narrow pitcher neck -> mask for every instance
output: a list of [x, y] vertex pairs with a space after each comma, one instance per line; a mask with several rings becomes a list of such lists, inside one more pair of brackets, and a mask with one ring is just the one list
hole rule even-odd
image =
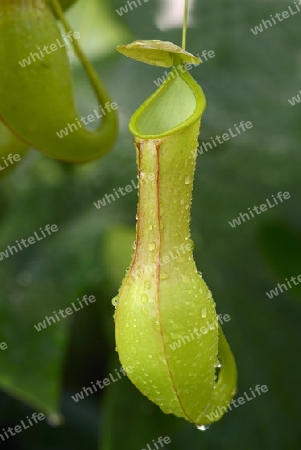
[[[190, 236], [190, 214], [197, 145], [196, 139], [187, 140], [187, 133], [180, 132], [175, 135], [159, 140], [136, 140], [137, 158], [139, 173], [139, 190], [136, 251], [138, 256], [144, 255], [143, 260], [149, 260], [146, 253], [151, 253], [150, 259], [164, 258], [171, 251], [183, 253], [184, 246], [191, 245]], [[194, 126], [199, 128], [199, 122]], [[195, 136], [195, 133], [190, 133]]]

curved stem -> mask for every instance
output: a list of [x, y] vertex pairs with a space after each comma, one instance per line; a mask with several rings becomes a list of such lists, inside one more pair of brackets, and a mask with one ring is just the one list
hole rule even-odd
[[183, 23], [182, 40], [182, 47], [185, 51], [186, 47], [186, 42], [187, 28], [188, 16], [188, 12], [189, 0], [183, 0], [185, 1], [184, 6], [184, 16]]
[[[101, 82], [95, 70], [81, 49], [77, 41], [73, 38], [72, 44], [77, 55], [85, 71], [96, 95], [97, 99], [102, 105], [107, 102], [111, 102], [111, 99], [106, 90], [104, 86]], [[64, 28], [67, 33], [73, 32], [69, 24], [66, 19], [63, 11], [60, 5], [59, 0], [52, 0], [53, 8]], [[108, 115], [103, 116], [103, 122], [110, 120]]]

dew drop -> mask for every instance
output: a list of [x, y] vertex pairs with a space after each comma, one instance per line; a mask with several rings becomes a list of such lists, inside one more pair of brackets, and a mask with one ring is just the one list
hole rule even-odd
[[[136, 241], [134, 241], [132, 247], [135, 251], [136, 248]], [[137, 218], [137, 217], [136, 216], [136, 218]]]
[[143, 303], [147, 303], [148, 302], [148, 298], [147, 294], [143, 293], [145, 294], [142, 294], [141, 298], [141, 302]]
[[60, 415], [56, 413], [50, 413], [46, 418], [47, 423], [51, 426], [54, 427], [56, 427], [63, 424], [63, 417]]
[[149, 225], [148, 229], [151, 231], [152, 229], [153, 231], [153, 225]]
[[187, 185], [191, 183], [192, 181], [191, 177], [190, 176], [186, 176], [185, 179], [185, 184], [187, 184]]
[[155, 322], [155, 327], [159, 332], [161, 330], [160, 323], [157, 319]]
[[144, 283], [144, 287], [147, 291], [148, 290], [151, 288], [151, 282], [148, 280], [147, 279]]
[[207, 295], [208, 300], [209, 299], [212, 298], [212, 294], [210, 290], [208, 290]]
[[165, 280], [169, 278], [169, 274], [165, 272], [161, 272], [160, 274], [160, 278], [161, 280]]
[[112, 300], [111, 302], [114, 307], [116, 307], [118, 303], [118, 296], [115, 296]]
[[180, 200], [180, 204], [182, 205], [186, 202], [185, 201], [182, 197]]
[[206, 308], [202, 308], [202, 314], [201, 312], [202, 318], [206, 318], [207, 314]]
[[236, 395], [237, 391], [237, 389], [235, 386], [231, 392], [231, 396], [232, 396]]
[[209, 427], [209, 425], [196, 425], [196, 428], [201, 431], [206, 431]]
[[188, 278], [185, 274], [181, 274], [182, 279], [184, 283], [188, 284], [189, 283], [189, 279]]
[[154, 242], [150, 243], [148, 246], [148, 250], [150, 251], [154, 251], [156, 248], [156, 243]]
[[172, 340], [177, 340], [181, 338], [182, 337], [179, 333], [173, 332], [171, 332], [170, 337]]
[[132, 275], [130, 275], [127, 280], [128, 284], [128, 285], [132, 285], [134, 283], [135, 279], [136, 278]]
[[222, 365], [219, 359], [216, 359], [215, 364], [214, 362], [214, 367], [216, 368], [220, 368], [219, 369], [223, 366]]
[[144, 307], [141, 309], [142, 314], [145, 316], [149, 315], [148, 314], [148, 309]]

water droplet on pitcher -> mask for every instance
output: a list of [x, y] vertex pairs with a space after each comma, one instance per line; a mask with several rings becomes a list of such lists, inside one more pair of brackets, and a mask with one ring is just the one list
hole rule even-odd
[[150, 243], [148, 246], [148, 250], [150, 251], [154, 251], [156, 248], [156, 243], [154, 242]]
[[142, 314], [145, 316], [149, 315], [148, 314], [148, 309], [144, 307], [141, 309]]
[[190, 176], [186, 176], [185, 179], [185, 184], [189, 184], [193, 181], [192, 180]]
[[206, 318], [207, 312], [206, 308], [203, 308], [202, 311], [201, 316], [202, 314], [202, 318]]
[[144, 283], [144, 287], [147, 291], [148, 290], [151, 288], [151, 282], [148, 280], [147, 279]]
[[112, 300], [111, 302], [114, 307], [116, 307], [118, 303], [118, 296], [115, 296]]
[[136, 278], [132, 275], [130, 275], [127, 280], [129, 286], [130, 286], [134, 283], [135, 279]]
[[169, 274], [164, 272], [161, 272], [160, 277], [161, 280], [165, 280], [169, 278]]
[[171, 332], [170, 336], [172, 340], [177, 340], [181, 338], [182, 337], [179, 333]]
[[141, 302], [143, 303], [147, 303], [148, 302], [148, 298], [147, 294], [143, 293], [145, 294], [142, 294], [141, 298]]
[[161, 330], [160, 323], [157, 319], [155, 322], [155, 327], [159, 332]]
[[56, 413], [50, 413], [46, 418], [46, 420], [49, 425], [53, 427], [57, 427], [63, 423], [63, 417]]
[[217, 368], [221, 368], [222, 366], [221, 361], [217, 358], [214, 364], [214, 367]]
[[196, 428], [201, 431], [206, 431], [209, 427], [209, 425], [196, 425]]
[[189, 279], [188, 278], [185, 274], [181, 274], [182, 279], [184, 283], [188, 284], [189, 283]]
[[149, 225], [148, 229], [151, 231], [152, 229], [153, 231], [153, 225]]
[[212, 294], [210, 290], [208, 290], [207, 295], [208, 300], [209, 299], [212, 298]]
[[132, 245], [132, 247], [135, 251], [136, 247], [136, 241], [134, 241]]

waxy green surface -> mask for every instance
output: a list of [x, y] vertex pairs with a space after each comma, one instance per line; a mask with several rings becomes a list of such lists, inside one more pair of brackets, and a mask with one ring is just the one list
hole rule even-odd
[[[1, 74], [0, 79], [0, 96], [3, 100], [0, 106], [0, 119], [25, 143], [40, 150], [53, 158], [73, 162], [85, 162], [104, 156], [112, 147], [117, 134], [117, 121], [116, 112], [112, 111], [104, 116], [98, 128], [94, 131], [90, 131], [82, 124], [81, 129], [76, 120], [80, 118], [80, 114], [77, 110], [74, 99], [71, 71], [67, 55], [66, 47], [54, 15], [42, 0], [15, 1], [11, 3], [4, 0], [0, 0], [0, 34], [1, 38], [0, 55]], [[88, 77], [97, 94], [99, 104], [111, 103], [112, 101], [93, 70], [89, 67]], [[44, 51], [44, 56], [37, 60], [24, 68], [18, 63], [43, 48], [48, 45], [48, 54]], [[77, 129], [60, 139], [56, 133], [67, 127], [68, 123], [77, 125]], [[53, 44], [57, 45], [57, 50], [49, 52], [49, 47]], [[72, 44], [77, 45], [75, 38]]]
[[[195, 265], [192, 250], [193, 246], [190, 236], [190, 211], [200, 120], [205, 108], [206, 100], [202, 90], [187, 72], [177, 76], [177, 72], [173, 73], [162, 85], [138, 110], [131, 119], [130, 128], [135, 138], [139, 176], [139, 198], [137, 220], [136, 248], [130, 268], [119, 291], [115, 317], [117, 350], [123, 367], [133, 367], [128, 376], [137, 388], [164, 411], [185, 419], [199, 426], [203, 426], [219, 419], [222, 415], [216, 408], [228, 405], [235, 393], [237, 376], [234, 358], [219, 326], [212, 294]], [[173, 347], [184, 336], [189, 337], [179, 346]], [[217, 412], [216, 418], [212, 420], [208, 417], [212, 411]], [[201, 327], [206, 327], [208, 332], [200, 333]], [[222, 364], [217, 380], [216, 369]]]

